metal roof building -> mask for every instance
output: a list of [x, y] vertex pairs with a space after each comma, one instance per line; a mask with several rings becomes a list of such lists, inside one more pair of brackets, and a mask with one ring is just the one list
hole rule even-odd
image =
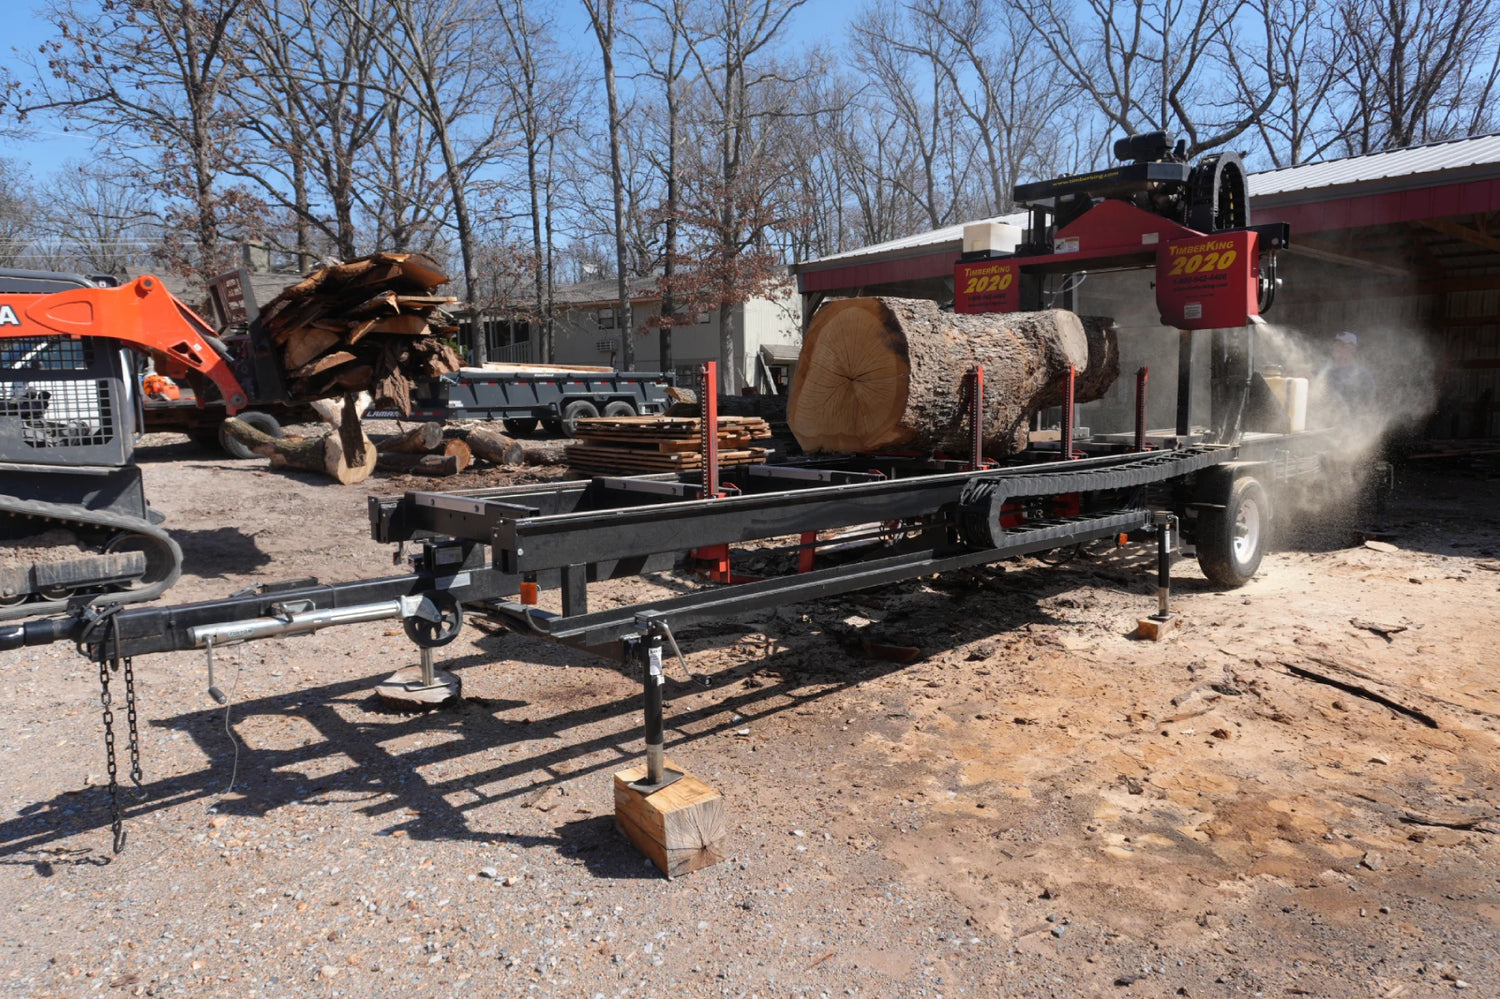
[[[1393, 364], [1430, 370], [1430, 399], [1422, 403], [1424, 430], [1432, 438], [1500, 435], [1500, 135], [1488, 135], [1255, 173], [1248, 178], [1253, 223], [1288, 222], [1292, 233], [1291, 248], [1283, 258], [1284, 288], [1268, 318], [1315, 342], [1344, 329], [1357, 331]], [[952, 300], [952, 270], [961, 250], [962, 224], [794, 265], [807, 317], [825, 297], [879, 294]], [[1158, 318], [1141, 312], [1140, 301], [1152, 301], [1143, 278], [1097, 275], [1079, 308], [1106, 310], [1145, 337]], [[986, 220], [1025, 226], [1025, 213]]]

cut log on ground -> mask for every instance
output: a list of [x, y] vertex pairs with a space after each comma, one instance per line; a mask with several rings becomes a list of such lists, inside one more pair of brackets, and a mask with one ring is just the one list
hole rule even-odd
[[450, 454], [424, 454], [380, 453], [377, 458], [376, 469], [386, 472], [442, 477], [456, 475], [460, 470], [458, 457]]
[[960, 315], [944, 312], [932, 301], [889, 298], [864, 298], [834, 302], [819, 309], [809, 326], [789, 395], [787, 420], [800, 445], [807, 451], [873, 452], [898, 450], [967, 453], [969, 443], [966, 375], [977, 365], [985, 367], [983, 453], [997, 458], [1023, 447], [1027, 422], [1034, 413], [1061, 400], [1061, 387], [1070, 365], [1077, 369], [1075, 400], [1082, 403], [1100, 397], [1118, 372], [1118, 347], [1111, 322], [1091, 319], [1087, 325], [1071, 312], [1058, 310], [1030, 313]]
[[514, 439], [489, 426], [476, 426], [469, 431], [465, 439], [474, 456], [494, 464], [505, 465], [516, 465], [522, 463], [524, 452], [523, 445]]
[[377, 453], [373, 443], [363, 436], [359, 455], [347, 455], [338, 433], [312, 438], [273, 438], [239, 419], [229, 418], [223, 422], [224, 432], [256, 453], [270, 457], [272, 468], [288, 467], [325, 474], [343, 484], [352, 484], [364, 481], [374, 469]]
[[426, 454], [439, 449], [443, 444], [443, 432], [441, 423], [431, 422], [424, 422], [398, 436], [383, 439], [376, 444], [377, 450], [383, 454]]
[[527, 442], [524, 446], [522, 463], [529, 466], [555, 466], [566, 465], [568, 461], [566, 449], [568, 445], [560, 441], [550, 442]]
[[463, 439], [452, 438], [443, 442], [438, 453], [456, 460], [458, 470], [462, 471], [470, 467], [473, 463], [474, 458], [472, 449]]

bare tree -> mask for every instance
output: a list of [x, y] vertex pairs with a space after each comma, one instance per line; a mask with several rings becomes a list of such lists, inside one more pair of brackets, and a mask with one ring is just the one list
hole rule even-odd
[[904, 170], [892, 173], [889, 178], [921, 206], [932, 229], [946, 223], [952, 211], [951, 187], [942, 176], [947, 151], [944, 143], [952, 96], [944, 66], [953, 59], [952, 44], [946, 33], [927, 20], [912, 17], [891, 0], [876, 0], [852, 27], [857, 66], [866, 73], [900, 126], [903, 141], [916, 156], [917, 173], [913, 184]]
[[[1230, 0], [1220, 3], [1169, 0], [1009, 0], [1031, 27], [1033, 43], [1040, 43], [1115, 129], [1130, 134], [1157, 129], [1184, 134], [1189, 156], [1225, 145], [1250, 129], [1277, 97], [1281, 81], [1270, 79], [1264, 92], [1248, 97], [1231, 91], [1228, 101], [1218, 96], [1218, 88], [1207, 85], [1225, 60], [1232, 25], [1248, 11], [1255, 11], [1249, 0]], [[1267, 62], [1274, 61], [1276, 53], [1267, 49], [1256, 56]]]
[[23, 167], [15, 161], [7, 158], [0, 158], [0, 266], [14, 267], [25, 256], [38, 233], [38, 210], [35, 200], [30, 196], [31, 181]]
[[[362, 0], [337, 0], [343, 9], [370, 31], [372, 39], [386, 57], [390, 78], [380, 89], [398, 101], [405, 112], [418, 118], [436, 151], [463, 267], [465, 303], [472, 303], [479, 281], [476, 231], [466, 189], [476, 171], [493, 160], [505, 132], [505, 121], [494, 113], [499, 97], [492, 63], [486, 56], [492, 37], [490, 0], [442, 0], [436, 4], [413, 0], [387, 0], [376, 6], [388, 14], [391, 22], [383, 28], [373, 21]], [[486, 361], [484, 337], [474, 339], [472, 358], [477, 364]], [[387, 109], [385, 120], [387, 131], [404, 127], [394, 118], [405, 114]]]
[[152, 245], [160, 238], [160, 221], [152, 201], [151, 192], [125, 172], [110, 169], [107, 165], [71, 162], [63, 164], [41, 187], [38, 232], [58, 249], [64, 269], [125, 277], [150, 265]]
[[334, 253], [346, 259], [359, 254], [356, 215], [360, 200], [359, 188], [369, 180], [355, 175], [367, 147], [378, 139], [394, 97], [375, 85], [390, 75], [374, 35], [389, 30], [389, 16], [380, 0], [347, 0], [347, 4], [323, 4], [312, 0], [255, 0], [248, 12], [247, 31], [253, 43], [238, 50], [243, 72], [230, 96], [246, 132], [257, 140], [235, 146], [230, 171], [258, 186], [269, 201], [294, 215], [295, 249], [304, 267], [309, 263], [318, 237], [332, 244]]
[[618, 31], [618, 0], [582, 0], [600, 48], [608, 118], [608, 138], [610, 153], [616, 251], [617, 289], [617, 326], [622, 332], [622, 365], [624, 370], [634, 370], [634, 353], [632, 313], [627, 286], [627, 256], [625, 226], [625, 197], [621, 159], [622, 118], [616, 82], [615, 59], [615, 44]]
[[1345, 131], [1351, 153], [1362, 153], [1466, 135], [1485, 128], [1494, 121], [1491, 106], [1500, 74], [1498, 10], [1493, 0], [1343, 0], [1334, 28], [1346, 37], [1350, 55], [1343, 63], [1342, 79], [1345, 101]]
[[787, 71], [772, 62], [770, 49], [790, 16], [804, 0], [721, 0], [696, 12], [702, 18], [694, 27], [693, 58], [698, 71], [698, 151], [703, 157], [694, 166], [694, 216], [703, 240], [693, 261], [697, 297], [717, 310], [720, 324], [720, 390], [730, 394], [739, 390], [741, 374], [734, 347], [733, 308], [747, 299], [766, 292], [779, 278], [779, 264], [769, 247], [768, 235], [791, 214], [783, 200], [794, 154], [788, 131], [777, 127], [795, 108], [795, 88], [810, 70]]
[[[1336, 28], [1337, 12], [1319, 0], [1265, 0], [1256, 17], [1246, 16], [1243, 25], [1232, 25], [1226, 30], [1225, 68], [1247, 105], [1255, 103], [1261, 95], [1273, 89], [1278, 96], [1254, 122], [1266, 154], [1277, 168], [1319, 159], [1344, 138], [1332, 112], [1335, 93], [1350, 53], [1347, 37]], [[1240, 45], [1237, 36], [1241, 33], [1257, 35], [1258, 45]], [[1261, 49], [1274, 54], [1272, 59], [1260, 58]]]
[[982, 201], [974, 208], [987, 215], [1012, 211], [1011, 192], [1018, 178], [1054, 172], [1057, 133], [1067, 124], [1062, 110], [1074, 99], [1074, 89], [1054, 60], [1030, 36], [1030, 28], [1014, 11], [985, 0], [916, 0], [909, 9], [926, 30], [912, 43], [936, 71], [945, 74], [953, 101], [972, 127], [964, 130], [965, 137], [977, 150], [984, 177]]
[[691, 63], [693, 43], [687, 24], [688, 0], [644, 0], [656, 15], [655, 32], [634, 39], [647, 67], [646, 74], [660, 84], [663, 100], [661, 122], [663, 134], [646, 148], [662, 178], [665, 190], [663, 201], [656, 214], [663, 227], [662, 264], [658, 325], [660, 367], [665, 371], [673, 371], [672, 328], [679, 323], [676, 285], [679, 252], [680, 196], [680, 152], [682, 124], [682, 93], [683, 79]]
[[534, 299], [532, 315], [541, 332], [542, 360], [554, 361], [553, 309], [552, 234], [547, 207], [555, 181], [551, 153], [557, 138], [567, 130], [580, 86], [561, 78], [549, 22], [533, 15], [525, 0], [497, 0], [507, 50], [500, 66], [513, 116], [520, 128], [524, 143], [528, 211], [531, 225]]
[[243, 0], [133, 0], [125, 17], [111, 3], [80, 0], [51, 0], [43, 12], [59, 33], [43, 47], [42, 64], [34, 65], [36, 96], [21, 109], [26, 115], [53, 110], [86, 127], [100, 142], [128, 155], [163, 195], [185, 206], [174, 213], [188, 226], [187, 255], [172, 262], [179, 270], [204, 276], [216, 272], [227, 259], [221, 231], [226, 212], [253, 206], [238, 193], [220, 189], [225, 149], [232, 145], [236, 122], [223, 97], [235, 85], [236, 63], [231, 54], [243, 42]]

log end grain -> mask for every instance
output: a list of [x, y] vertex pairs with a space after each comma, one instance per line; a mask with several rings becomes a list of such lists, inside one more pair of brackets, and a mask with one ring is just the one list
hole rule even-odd
[[879, 299], [854, 299], [832, 303], [819, 310], [807, 332], [789, 396], [786, 422], [806, 451], [855, 451], [883, 447], [897, 447], [911, 439], [910, 430], [899, 425], [906, 408], [910, 372], [906, 342], [885, 305]]
[[668, 767], [684, 772], [684, 776], [665, 788], [648, 795], [632, 789], [629, 784], [645, 779], [647, 770], [641, 766], [617, 772], [614, 777], [616, 827], [670, 879], [725, 860], [728, 826], [723, 800], [718, 791], [668, 760]]

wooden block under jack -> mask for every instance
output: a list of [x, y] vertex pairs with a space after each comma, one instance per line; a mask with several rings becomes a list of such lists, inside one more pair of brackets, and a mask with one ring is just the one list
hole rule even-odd
[[1178, 632], [1181, 627], [1182, 620], [1181, 615], [1174, 612], [1167, 615], [1164, 619], [1156, 616], [1139, 619], [1135, 635], [1139, 639], [1154, 641], [1162, 641]]
[[681, 771], [683, 776], [660, 790], [645, 795], [629, 786], [647, 777], [645, 764], [618, 772], [614, 776], [616, 827], [670, 879], [725, 860], [725, 843], [728, 831], [723, 800], [719, 792], [668, 759], [665, 767]]

